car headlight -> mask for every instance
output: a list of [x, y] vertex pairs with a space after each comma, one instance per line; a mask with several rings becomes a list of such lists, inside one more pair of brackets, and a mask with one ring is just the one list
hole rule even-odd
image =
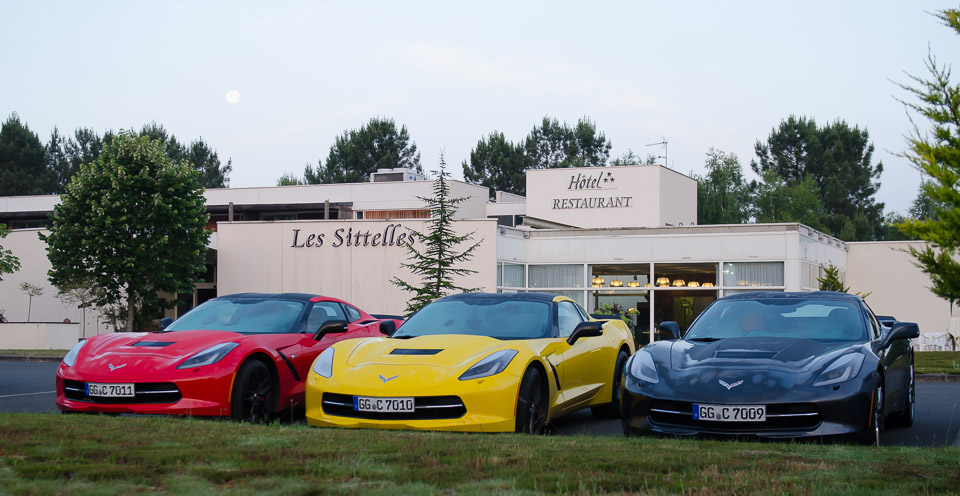
[[812, 386], [822, 386], [835, 384], [847, 381], [854, 378], [858, 375], [864, 360], [864, 355], [860, 353], [849, 353], [838, 358], [821, 373], [813, 383]]
[[630, 375], [642, 381], [649, 383], [656, 384], [660, 382], [659, 376], [652, 356], [648, 351], [641, 350], [632, 356], [629, 366]]
[[239, 343], [227, 342], [210, 347], [192, 356], [176, 367], [182, 369], [192, 368], [209, 365], [217, 362], [224, 358], [227, 354], [239, 345]]
[[69, 367], [73, 366], [81, 349], [85, 344], [87, 340], [83, 340], [74, 345], [64, 357], [63, 360], [63, 364]]
[[504, 370], [518, 353], [516, 350], [502, 350], [492, 354], [481, 360], [472, 366], [459, 377], [459, 380], [463, 381], [491, 376], [498, 374]]
[[334, 354], [335, 353], [333, 348], [326, 348], [317, 358], [314, 362], [312, 368], [315, 373], [325, 378], [330, 378], [332, 375], [332, 369]]

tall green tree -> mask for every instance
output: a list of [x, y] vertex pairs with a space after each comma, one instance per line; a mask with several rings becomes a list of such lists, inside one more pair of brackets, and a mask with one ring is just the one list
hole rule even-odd
[[[0, 245], [0, 281], [3, 281], [2, 274], [10, 274], [15, 272], [20, 269], [20, 265], [18, 257], [14, 256], [11, 250], [6, 250]], [[0, 223], [0, 239], [5, 238], [10, 232], [3, 223]]]
[[187, 161], [198, 172], [201, 185], [205, 188], [226, 188], [229, 183], [228, 175], [232, 170], [232, 160], [228, 159], [227, 164], [223, 165], [220, 160], [216, 151], [210, 148], [208, 144], [201, 138], [193, 141], [188, 145], [181, 143], [161, 125], [152, 122], [141, 127], [139, 135], [164, 142], [166, 155], [175, 162]]
[[302, 185], [306, 183], [303, 180], [297, 177], [291, 172], [287, 172], [282, 175], [277, 181], [276, 186], [281, 186]]
[[[3, 275], [13, 273], [20, 269], [19, 259], [15, 256], [13, 254], [11, 250], [5, 250], [1, 244], [0, 246], [0, 281], [3, 280]], [[9, 233], [5, 224], [0, 223], [0, 239], [5, 238]], [[0, 309], [0, 322], [5, 322], [5, 318], [2, 309]]]
[[576, 126], [572, 127], [546, 115], [540, 125], [534, 127], [523, 142], [524, 151], [528, 162], [527, 167], [536, 169], [596, 166], [606, 166], [612, 145], [602, 133], [597, 131], [596, 125], [587, 117], [580, 118]]
[[772, 223], [799, 222], [819, 230], [825, 230], [822, 220], [822, 206], [815, 182], [812, 177], [806, 177], [792, 184], [780, 177], [772, 169], [762, 172], [761, 181], [752, 181], [750, 185], [750, 193], [753, 198], [751, 212], [757, 223]]
[[[948, 66], [940, 66], [932, 54], [928, 54], [926, 65], [928, 73], [927, 77], [911, 76], [913, 83], [901, 85], [915, 100], [903, 103], [910, 109], [925, 117], [933, 127], [929, 133], [922, 132], [916, 125], [908, 141], [908, 148], [905, 155], [927, 179], [921, 185], [922, 194], [927, 198], [923, 203], [924, 217], [906, 221], [898, 226], [907, 234], [929, 242], [925, 248], [911, 250], [921, 270], [930, 276], [932, 284], [931, 292], [953, 303], [960, 301], [960, 264], [957, 257], [960, 246], [960, 85], [951, 83], [951, 72]], [[960, 35], [960, 10], [946, 9], [935, 15], [945, 25]]]
[[318, 164], [319, 176], [310, 177], [309, 173], [305, 179], [309, 182], [317, 178], [318, 183], [336, 183], [367, 182], [370, 174], [382, 168], [406, 168], [422, 174], [423, 170], [420, 164], [420, 156], [415, 143], [411, 141], [406, 126], [402, 126], [398, 129], [393, 119], [381, 118], [371, 118], [368, 123], [356, 130], [349, 130], [337, 137], [329, 152], [326, 165]]
[[440, 170], [434, 183], [432, 197], [419, 197], [430, 209], [431, 217], [426, 223], [426, 232], [410, 230], [413, 236], [423, 247], [419, 249], [413, 241], [407, 244], [409, 262], [401, 265], [411, 271], [413, 275], [418, 281], [407, 282], [395, 277], [390, 282], [404, 290], [414, 293], [406, 306], [406, 315], [409, 316], [433, 300], [455, 292], [475, 292], [478, 288], [467, 288], [456, 285], [453, 279], [477, 272], [460, 266], [472, 257], [480, 242], [473, 243], [460, 250], [460, 244], [473, 242], [473, 233], [459, 235], [455, 232], [453, 222], [458, 206], [467, 198], [451, 198], [447, 180], [449, 176], [442, 153], [440, 159]]
[[20, 122], [19, 116], [13, 112], [0, 128], [0, 196], [40, 195], [53, 193], [55, 189], [55, 178], [48, 168], [44, 148], [36, 133], [32, 132], [26, 124]]
[[632, 149], [628, 149], [625, 153], [611, 161], [610, 165], [615, 166], [649, 165], [655, 165], [657, 162], [657, 158], [656, 154], [648, 154], [645, 159], [641, 159]]
[[494, 131], [486, 138], [482, 138], [471, 152], [469, 162], [464, 161], [462, 165], [464, 179], [470, 183], [488, 187], [498, 191], [503, 191], [521, 195], [525, 195], [526, 178], [524, 172], [526, 164], [523, 147], [507, 141], [503, 133]]
[[772, 170], [787, 186], [794, 186], [809, 176], [814, 181], [823, 209], [823, 228], [833, 235], [845, 240], [872, 240], [883, 231], [883, 204], [874, 201], [879, 185], [879, 178], [883, 169], [882, 162], [872, 163], [873, 145], [866, 130], [850, 126], [841, 119], [819, 128], [813, 118], [791, 116], [772, 131], [766, 142], [758, 141], [754, 147], [759, 161], [751, 161], [751, 168], [758, 174]]
[[707, 153], [705, 165], [707, 172], [704, 177], [694, 177], [698, 184], [698, 224], [739, 224], [746, 223], [750, 217], [750, 195], [749, 188], [744, 179], [742, 165], [735, 154], [717, 150], [711, 147]]
[[97, 289], [96, 303], [98, 307], [114, 308], [125, 305], [127, 309], [126, 330], [134, 330], [134, 315], [138, 307], [156, 308], [164, 303], [157, 293], [184, 293], [193, 291], [193, 284], [203, 275], [206, 246], [210, 233], [205, 228], [208, 217], [198, 172], [186, 161], [176, 163], [166, 155], [164, 142], [126, 132], [121, 132], [112, 136], [96, 162], [82, 165], [56, 207], [50, 234], [43, 236], [52, 268], [48, 274], [51, 283], [58, 288], [73, 288], [78, 281], [86, 281]]

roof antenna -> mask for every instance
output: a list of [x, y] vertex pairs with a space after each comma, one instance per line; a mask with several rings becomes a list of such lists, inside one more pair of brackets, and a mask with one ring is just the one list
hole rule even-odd
[[664, 156], [656, 156], [656, 158], [664, 158], [664, 167], [669, 169], [668, 160], [668, 142], [664, 136], [661, 142], [653, 143], [645, 145], [646, 147], [652, 146], [656, 146], [663, 145], [664, 149]]

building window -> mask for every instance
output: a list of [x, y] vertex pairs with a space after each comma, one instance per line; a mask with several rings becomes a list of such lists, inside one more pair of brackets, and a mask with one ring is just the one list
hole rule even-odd
[[588, 286], [595, 288], [608, 288], [616, 290], [636, 290], [636, 288], [650, 287], [649, 272], [650, 268], [650, 264], [598, 264], [589, 266], [589, 275]]
[[806, 262], [801, 262], [801, 289], [814, 291], [819, 290], [819, 283], [818, 278], [822, 277], [820, 265], [813, 264]]
[[717, 273], [718, 263], [690, 263], [686, 264], [664, 263], [659, 263], [654, 266], [653, 285], [658, 288], [670, 288], [674, 289], [716, 287], [718, 278]]
[[502, 271], [501, 276], [498, 280], [498, 285], [505, 287], [522, 288], [526, 286], [525, 282], [524, 265], [516, 264], [510, 264], [504, 263], [502, 266]]
[[[780, 262], [734, 262], [723, 264], [723, 282], [725, 287], [740, 287], [744, 286], [757, 287], [782, 287], [784, 283], [784, 264]], [[724, 294], [731, 294], [729, 291]]]
[[362, 218], [367, 219], [385, 220], [390, 219], [426, 219], [430, 218], [430, 209], [414, 209], [410, 210], [366, 210], [362, 212]]
[[579, 264], [575, 265], [529, 265], [529, 288], [569, 288], [574, 287], [578, 288], [583, 287], [584, 273], [584, 266]]
[[260, 217], [260, 221], [282, 221], [297, 220], [297, 213], [263, 213]]

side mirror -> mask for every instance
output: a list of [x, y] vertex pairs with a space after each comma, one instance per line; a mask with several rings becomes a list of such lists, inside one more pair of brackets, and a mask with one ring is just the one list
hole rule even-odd
[[911, 339], [919, 337], [919, 329], [918, 324], [906, 322], [895, 322], [891, 328], [881, 338], [880, 348], [885, 348], [890, 345], [893, 341], [900, 339]]
[[322, 324], [320, 328], [316, 332], [313, 337], [315, 341], [320, 341], [325, 334], [344, 333], [348, 331], [348, 322], [345, 320], [329, 320]]
[[169, 317], [165, 317], [160, 320], [160, 326], [161, 330], [165, 329], [172, 324], [174, 320]]
[[679, 324], [675, 321], [664, 321], [659, 324], [658, 329], [663, 332], [666, 332], [672, 335], [674, 339], [681, 339]]
[[381, 333], [387, 336], [391, 336], [395, 333], [397, 329], [396, 322], [393, 320], [381, 320], [379, 324], [379, 329]]
[[588, 337], [601, 336], [603, 331], [603, 326], [602, 322], [590, 321], [585, 321], [578, 324], [572, 333], [567, 339], [568, 345], [573, 345], [578, 339]]

